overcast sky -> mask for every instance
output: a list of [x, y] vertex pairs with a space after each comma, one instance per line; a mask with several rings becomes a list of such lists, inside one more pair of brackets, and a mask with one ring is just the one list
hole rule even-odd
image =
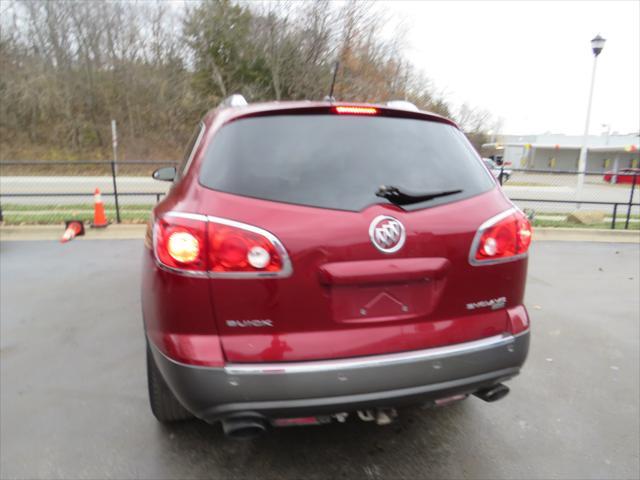
[[448, 99], [458, 104], [464, 102], [487, 109], [495, 116], [504, 119], [502, 133], [527, 134], [550, 132], [570, 134], [583, 134], [593, 57], [589, 42], [598, 33], [608, 40], [603, 51], [599, 57], [590, 132], [598, 134], [607, 129], [601, 124], [611, 124], [612, 131], [623, 133], [640, 131], [640, 4], [639, 0], [619, 1], [600, 1], [397, 1], [379, 5], [399, 17], [407, 28], [407, 57], [433, 80], [437, 88], [445, 91]]

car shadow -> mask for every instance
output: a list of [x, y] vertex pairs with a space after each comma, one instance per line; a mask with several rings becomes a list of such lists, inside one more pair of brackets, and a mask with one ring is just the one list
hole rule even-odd
[[197, 477], [199, 472], [231, 477], [237, 476], [258, 477], [268, 474], [269, 478], [301, 478], [330, 477], [341, 478], [414, 477], [445, 472], [451, 473], [449, 466], [455, 462], [455, 445], [459, 436], [464, 436], [465, 425], [474, 408], [465, 401], [448, 407], [423, 409], [418, 407], [402, 410], [395, 422], [386, 426], [379, 426], [372, 422], [363, 422], [352, 414], [346, 422], [313, 427], [292, 427], [272, 429], [264, 435], [251, 439], [236, 439], [225, 437], [220, 426], [197, 421], [161, 427], [164, 446], [174, 455], [189, 459], [189, 469], [179, 473]]

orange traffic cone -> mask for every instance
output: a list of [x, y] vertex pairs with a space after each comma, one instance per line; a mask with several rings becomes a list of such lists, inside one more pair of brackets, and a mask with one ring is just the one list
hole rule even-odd
[[65, 222], [65, 231], [63, 235], [60, 240], [61, 243], [65, 243], [71, 240], [77, 236], [84, 235], [84, 224], [80, 221], [72, 220]]
[[96, 188], [94, 194], [94, 217], [92, 225], [91, 223], [92, 228], [103, 228], [108, 226], [108, 222], [106, 217], [104, 205], [99, 188]]

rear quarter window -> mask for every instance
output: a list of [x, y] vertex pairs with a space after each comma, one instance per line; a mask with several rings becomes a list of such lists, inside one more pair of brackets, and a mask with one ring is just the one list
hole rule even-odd
[[342, 210], [359, 211], [373, 204], [387, 202], [374, 194], [381, 185], [393, 186], [407, 192], [416, 193], [461, 189], [462, 193], [405, 206], [406, 211], [454, 202], [492, 189], [495, 184], [482, 166], [464, 135], [455, 127], [443, 123], [405, 118], [352, 116], [325, 114], [321, 115], [279, 115], [239, 119], [221, 128], [208, 147], [200, 173], [200, 183], [205, 187], [228, 193], [280, 202]]

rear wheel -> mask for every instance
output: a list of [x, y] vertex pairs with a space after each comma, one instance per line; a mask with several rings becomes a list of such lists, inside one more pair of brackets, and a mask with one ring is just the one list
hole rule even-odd
[[179, 402], [169, 388], [155, 363], [149, 346], [147, 344], [147, 374], [150, 405], [153, 414], [161, 423], [168, 423], [193, 418], [193, 415], [188, 412]]

